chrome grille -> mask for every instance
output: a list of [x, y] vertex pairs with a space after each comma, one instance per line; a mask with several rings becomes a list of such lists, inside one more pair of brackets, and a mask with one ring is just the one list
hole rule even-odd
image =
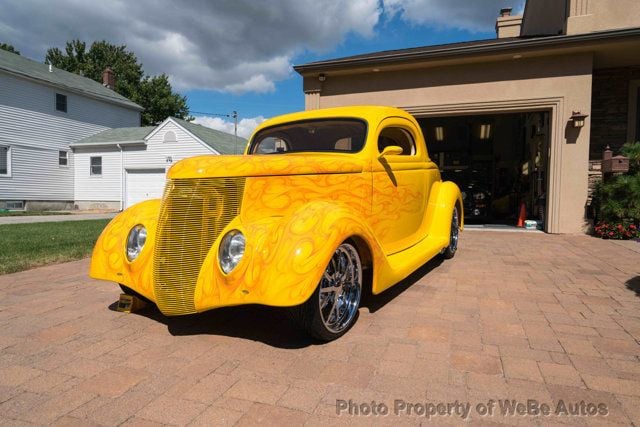
[[168, 180], [161, 205], [154, 252], [154, 287], [157, 305], [165, 315], [178, 315], [195, 313], [194, 293], [197, 280], [202, 264], [211, 247], [224, 228], [239, 214], [245, 182], [245, 178], [200, 178]]

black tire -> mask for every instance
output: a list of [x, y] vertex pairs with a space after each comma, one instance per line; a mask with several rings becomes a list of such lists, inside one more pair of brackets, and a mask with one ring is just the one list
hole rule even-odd
[[305, 303], [289, 309], [289, 313], [294, 323], [316, 339], [323, 341], [332, 341], [344, 335], [356, 322], [362, 293], [362, 265], [358, 251], [352, 243], [345, 241], [337, 248], [325, 270], [323, 277], [311, 296]]
[[441, 253], [442, 257], [446, 259], [450, 259], [454, 257], [457, 250], [459, 234], [459, 221], [458, 208], [456, 205], [453, 210], [452, 217], [451, 225], [450, 238], [449, 245], [443, 249]]

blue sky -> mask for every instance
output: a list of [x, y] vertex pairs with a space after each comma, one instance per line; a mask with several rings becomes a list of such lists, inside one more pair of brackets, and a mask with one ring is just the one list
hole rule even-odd
[[187, 96], [189, 106], [198, 123], [225, 131], [234, 131], [229, 118], [214, 116], [238, 111], [240, 120], [239, 134], [246, 137], [263, 119], [305, 108], [301, 77], [291, 69], [293, 65], [332, 58], [377, 51], [491, 38], [495, 37], [494, 25], [501, 8], [512, 6], [514, 14], [521, 13], [525, 0], [169, 0], [124, 0], [105, 2], [66, 0], [4, 0], [0, 18], [0, 42], [12, 44], [25, 56], [42, 62], [49, 47], [63, 48], [68, 40], [79, 39], [89, 43], [102, 40], [125, 47], [136, 55], [148, 75], [167, 74], [175, 90]]
[[[305, 52], [293, 57], [293, 65], [316, 61], [384, 50], [388, 50], [490, 38], [495, 37], [495, 31], [490, 26], [486, 31], [478, 32], [465, 30], [444, 28], [435, 28], [424, 25], [413, 25], [395, 17], [389, 22], [379, 24], [373, 37], [367, 38], [357, 34], [348, 34], [344, 41], [333, 49], [322, 53]], [[302, 77], [292, 69], [289, 77], [275, 84], [275, 92], [260, 94], [256, 93], [234, 94], [222, 92], [199, 90], [185, 91], [190, 108], [197, 116], [202, 115], [194, 112], [209, 112], [227, 114], [234, 110], [238, 111], [240, 117], [247, 118], [262, 116], [266, 118], [290, 112], [304, 110], [304, 98], [302, 90]]]

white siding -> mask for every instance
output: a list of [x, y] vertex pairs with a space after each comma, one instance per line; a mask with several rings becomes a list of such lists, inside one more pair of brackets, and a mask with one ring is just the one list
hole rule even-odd
[[[31, 200], [74, 200], [74, 172], [71, 153], [69, 167], [65, 169], [58, 166], [58, 150], [69, 150], [69, 144], [83, 138], [113, 127], [139, 126], [140, 116], [138, 111], [86, 97], [42, 84], [0, 73], [0, 145], [8, 145], [12, 147], [12, 178], [0, 178], [0, 199]], [[55, 110], [55, 98], [56, 92], [67, 96], [67, 113]]]
[[[123, 192], [121, 177], [123, 173], [121, 166], [120, 153], [119, 148], [99, 148], [84, 147], [75, 149], [75, 201], [121, 201]], [[175, 162], [182, 159], [199, 155], [214, 154], [213, 150], [201, 143], [189, 133], [183, 130], [171, 121], [166, 121], [147, 142], [146, 146], [140, 145], [124, 147], [124, 170], [151, 169], [167, 169]], [[89, 173], [90, 157], [103, 155], [103, 173], [102, 178], [91, 177]], [[175, 142], [164, 142], [164, 134], [170, 131], [175, 134]]]
[[[190, 133], [186, 132], [172, 122], [167, 120], [155, 133], [148, 141], [145, 149], [131, 147], [125, 149], [125, 168], [146, 168], [167, 167], [181, 159], [199, 155], [212, 154], [213, 150], [197, 141]], [[176, 135], [175, 142], [164, 142], [164, 137], [165, 133], [171, 131]], [[171, 157], [171, 162], [167, 162], [167, 157]]]
[[0, 200], [72, 200], [73, 196], [74, 178], [73, 174], [74, 156], [68, 148], [68, 166], [59, 166], [58, 162], [59, 154], [58, 149], [44, 149], [18, 145], [12, 145], [11, 152], [11, 177], [0, 177]]
[[[94, 149], [80, 148], [76, 148], [74, 156], [75, 160], [75, 194], [73, 198], [77, 201], [120, 201], [122, 180], [121, 173], [121, 163], [120, 152], [117, 147], [103, 147]], [[102, 176], [90, 175], [90, 157], [102, 156]]]

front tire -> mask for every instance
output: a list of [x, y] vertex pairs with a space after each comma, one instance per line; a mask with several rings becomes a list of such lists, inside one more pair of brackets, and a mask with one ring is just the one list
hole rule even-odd
[[353, 325], [357, 318], [362, 292], [362, 266], [360, 257], [354, 245], [348, 242], [343, 242], [335, 251], [324, 272], [323, 276], [311, 297], [303, 304], [291, 309], [293, 320], [315, 338], [324, 341], [334, 340], [345, 334]]
[[459, 235], [459, 220], [458, 209], [456, 205], [453, 210], [452, 217], [451, 225], [450, 238], [449, 245], [443, 249], [442, 254], [443, 258], [448, 259], [453, 258], [457, 250]]

